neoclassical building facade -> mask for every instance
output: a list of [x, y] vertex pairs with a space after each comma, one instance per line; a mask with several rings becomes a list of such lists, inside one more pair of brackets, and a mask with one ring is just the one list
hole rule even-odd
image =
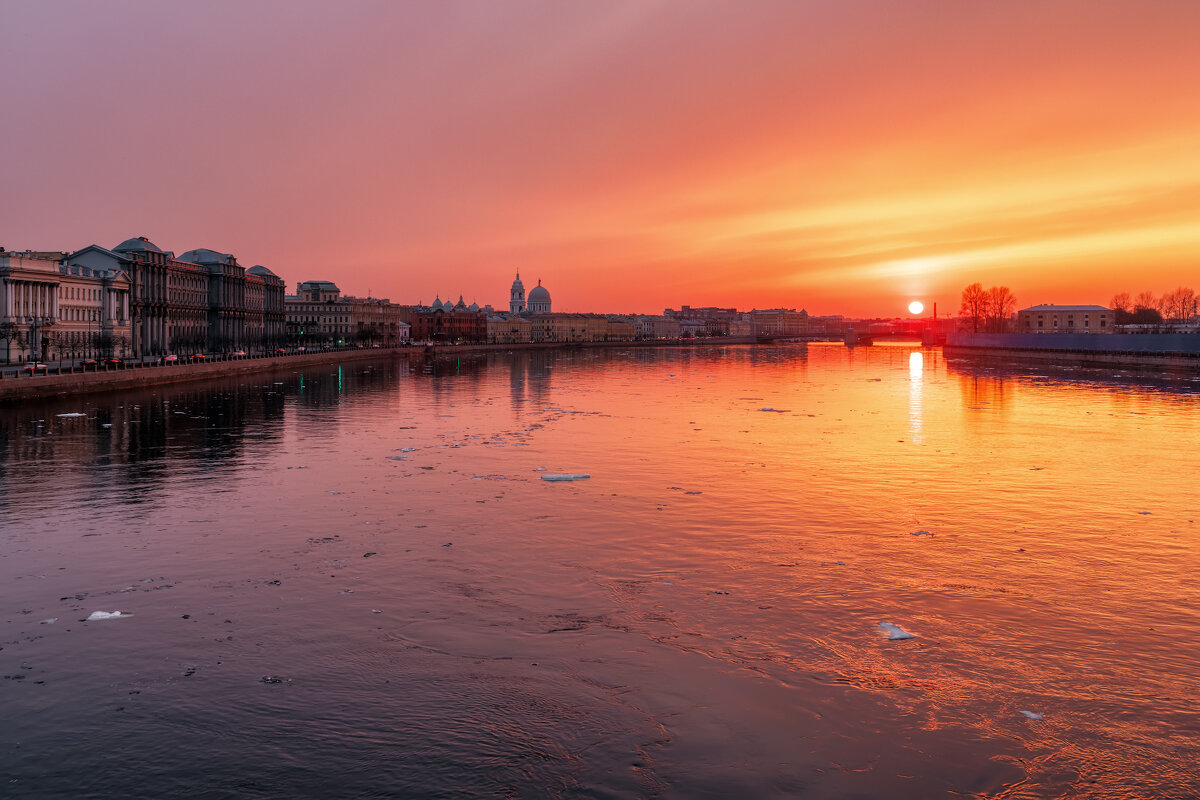
[[64, 265], [104, 271], [122, 271], [128, 276], [130, 289], [131, 354], [138, 356], [183, 352], [224, 352], [242, 349], [264, 349], [284, 341], [284, 282], [264, 267], [243, 268], [233, 255], [202, 248], [188, 251], [178, 257], [143, 237], [133, 237], [108, 250], [95, 244], [64, 256]]
[[108, 270], [67, 265], [62, 252], [8, 252], [0, 247], [0, 345], [4, 362], [73, 357], [121, 356], [127, 353], [130, 333], [130, 283], [127, 274], [118, 269]]

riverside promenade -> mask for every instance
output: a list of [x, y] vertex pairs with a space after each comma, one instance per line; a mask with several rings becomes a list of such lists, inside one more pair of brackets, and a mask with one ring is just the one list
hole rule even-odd
[[182, 362], [170, 364], [144, 364], [134, 363], [118, 368], [85, 371], [81, 368], [48, 366], [45, 374], [9, 376], [0, 379], [0, 402], [20, 402], [98, 392], [115, 391], [158, 385], [165, 385], [265, 372], [291, 371], [324, 365], [399, 357], [435, 357], [484, 352], [504, 352], [518, 350], [684, 346], [719, 346], [753, 344], [757, 341], [754, 337], [717, 337], [697, 339], [592, 342], [563, 342], [504, 344], [417, 344], [399, 347], [300, 352], [273, 355], [218, 358], [201, 362]]
[[948, 358], [1001, 359], [1093, 367], [1137, 367], [1200, 370], [1200, 334], [1189, 333], [1167, 334], [1006, 334], [956, 333], [949, 336], [942, 350]]

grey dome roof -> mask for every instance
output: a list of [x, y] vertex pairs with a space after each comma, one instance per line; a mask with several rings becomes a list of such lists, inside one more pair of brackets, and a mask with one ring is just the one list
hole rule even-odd
[[436, 296], [434, 302], [431, 307], [431, 308], [435, 310], [443, 308], [443, 304], [441, 300], [440, 301], [440, 296]]
[[163, 253], [163, 251], [145, 237], [135, 237], [126, 240], [113, 248], [113, 252], [126, 252], [141, 251], [157, 253]]
[[270, 270], [262, 265], [255, 265], [247, 270], [247, 273], [262, 276], [278, 277]]
[[528, 293], [528, 302], [539, 301], [550, 301], [550, 293], [540, 283]]
[[472, 302], [472, 303], [467, 310], [473, 312], [477, 312], [481, 309], [476, 302]]
[[223, 254], [209, 249], [201, 248], [187, 251], [178, 257], [179, 260], [198, 264], [224, 264], [229, 262], [234, 257], [230, 254]]

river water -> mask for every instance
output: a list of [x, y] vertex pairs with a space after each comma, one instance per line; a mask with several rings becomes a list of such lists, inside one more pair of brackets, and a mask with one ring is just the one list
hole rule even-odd
[[[0, 409], [0, 796], [16, 798], [514, 797], [1117, 798], [1200, 796], [1200, 523], [1200, 380], [1190, 375], [1154, 376], [947, 361], [936, 348], [811, 346], [563, 350], [356, 363]], [[563, 472], [591, 476], [574, 482], [541, 480]], [[893, 641], [881, 621], [914, 635]], [[122, 617], [82, 621], [99, 610]]]

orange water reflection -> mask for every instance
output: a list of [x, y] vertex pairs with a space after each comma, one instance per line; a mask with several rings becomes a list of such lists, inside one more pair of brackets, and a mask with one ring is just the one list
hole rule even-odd
[[[164, 595], [220, 611], [241, 626], [218, 658], [255, 677], [290, 663], [298, 673], [349, 676], [320, 708], [330, 726], [374, 725], [372, 715], [405, 714], [410, 732], [376, 733], [391, 751], [454, 732], [437, 757], [497, 769], [538, 741], [539, 765], [504, 780], [554, 781], [596, 792], [619, 774], [617, 795], [638, 796], [649, 782], [676, 796], [808, 792], [815, 796], [1023, 796], [1182, 797], [1196, 794], [1198, 663], [1186, 645], [1200, 621], [1197, 465], [1198, 383], [1187, 376], [1122, 376], [953, 360], [909, 345], [861, 348], [809, 347], [584, 350], [393, 362], [110, 398], [2, 411], [4, 563], [20, 565], [9, 605], [30, 608], [4, 638], [20, 642], [24, 623], [60, 614], [57, 598], [102, 589], [137, 613], [124, 639], [90, 640], [92, 658], [113, 668], [217, 655], [217, 629], [201, 644], [155, 615]], [[55, 628], [29, 629], [43, 638], [0, 651], [4, 672], [69, 652], [76, 642]], [[374, 693], [399, 671], [456, 677], [437, 697], [457, 709], [453, 718], [423, 700], [421, 681]], [[174, 594], [124, 593], [131, 567], [175, 582]], [[520, 714], [502, 724], [491, 712], [506, 697], [523, 697]], [[590, 473], [588, 481], [548, 484], [543, 472]], [[882, 620], [916, 634], [913, 640], [887, 641]], [[74, 678], [104, 696], [105, 679], [82, 673]], [[582, 744], [565, 708], [588, 720]], [[73, 502], [82, 481], [91, 487], [88, 506]], [[446, 697], [488, 697], [461, 709]], [[281, 579], [278, 595], [264, 594], [267, 577]]]

